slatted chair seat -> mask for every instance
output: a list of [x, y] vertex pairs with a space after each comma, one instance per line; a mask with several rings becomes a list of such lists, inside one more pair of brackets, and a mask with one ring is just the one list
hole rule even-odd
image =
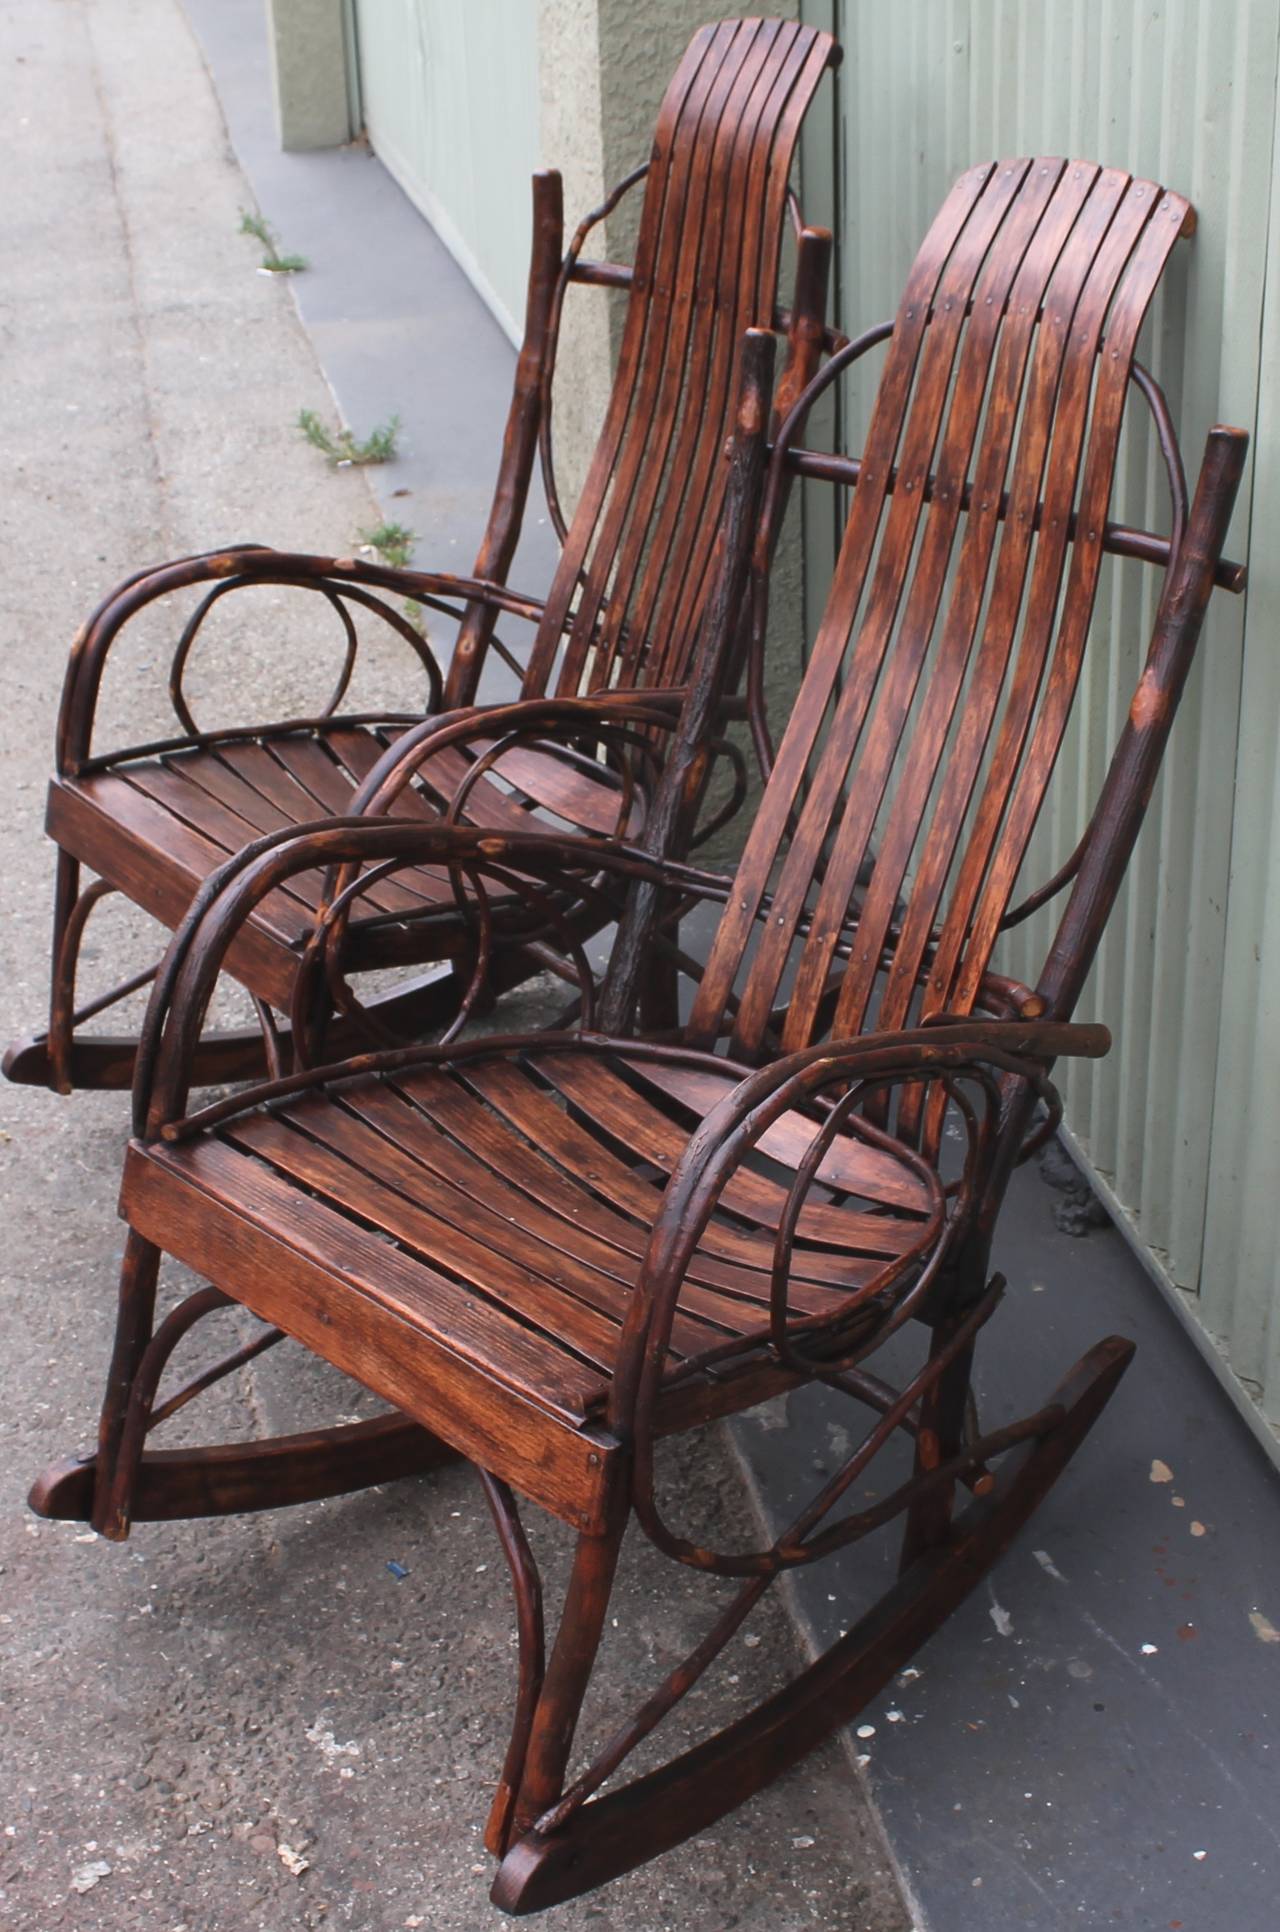
[[[158, 758], [141, 759], [60, 781], [50, 793], [47, 829], [62, 848], [77, 850], [99, 876], [126, 890], [155, 919], [176, 926], [204, 880], [225, 861], [263, 835], [350, 813], [359, 787], [405, 728], [356, 726], [234, 740]], [[636, 834], [643, 820], [644, 796], [637, 786], [624, 793], [619, 779], [605, 764], [593, 764], [567, 747], [543, 750], [535, 744], [502, 749], [491, 777], [481, 776], [466, 789], [464, 819], [509, 831], [556, 827], [593, 834]], [[447, 928], [434, 949], [443, 960], [463, 949], [468, 933], [448, 916], [455, 912], [455, 886], [443, 868], [422, 866], [371, 887], [349, 931], [348, 966], [369, 968], [421, 957], [412, 922], [433, 914]], [[287, 1012], [299, 954], [315, 929], [315, 916], [325, 896], [323, 876], [310, 872], [264, 900], [239, 938], [232, 966], [268, 1003]], [[398, 810], [418, 822], [432, 822], [494, 743], [481, 733], [466, 748], [444, 748], [429, 769], [440, 791], [433, 797], [419, 783], [401, 793]]]
[[[262, 1287], [253, 1304], [260, 1317], [300, 1334], [317, 1321], [334, 1340], [340, 1364], [421, 1420], [429, 1419], [445, 1355], [454, 1391], [469, 1378], [501, 1387], [509, 1404], [531, 1403], [573, 1425], [602, 1417], [623, 1324], [664, 1187], [692, 1131], [737, 1082], [731, 1072], [635, 1058], [535, 1052], [521, 1059], [470, 1057], [463, 1065], [346, 1081], [338, 1088], [237, 1117], [208, 1138], [133, 1149], [124, 1187], [132, 1221], [217, 1281], [216, 1253], [258, 1257]], [[775, 1244], [791, 1180], [817, 1128], [794, 1113], [778, 1120], [762, 1142], [759, 1169], [739, 1172], [698, 1240], [668, 1345], [664, 1427], [691, 1411], [741, 1406], [730, 1364], [748, 1360], [764, 1392], [755, 1353], [767, 1328]], [[789, 1295], [794, 1312], [820, 1321], [855, 1300], [872, 1302], [940, 1233], [935, 1204], [910, 1165], [845, 1133], [826, 1152], [821, 1169], [832, 1200], [803, 1207], [797, 1228]], [[366, 1331], [345, 1353], [343, 1306], [354, 1291], [363, 1299]], [[484, 1446], [486, 1465], [506, 1474], [500, 1436], [490, 1424]], [[398, 1365], [388, 1380], [375, 1365], [384, 1356]]]

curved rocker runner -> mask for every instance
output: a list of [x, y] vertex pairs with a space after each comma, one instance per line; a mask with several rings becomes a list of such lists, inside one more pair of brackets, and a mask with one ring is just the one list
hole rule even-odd
[[[1071, 1018], [1146, 809], [1213, 586], [1244, 581], [1221, 553], [1248, 439], [1213, 428], [1190, 506], [1167, 409], [1133, 358], [1142, 320], [1190, 210], [1179, 196], [1092, 163], [1037, 157], [972, 168], [953, 187], [915, 259], [896, 318], [836, 354], [776, 434], [752, 556], [748, 672], [758, 690], [771, 542], [787, 473], [832, 476], [853, 493], [830, 595], [797, 698], [776, 746], [757, 716], [768, 781], [732, 877], [670, 857], [697, 784], [719, 682], [737, 646], [733, 591], [761, 466], [769, 341], [749, 338], [709, 656], [688, 691], [641, 841], [375, 816], [267, 838], [222, 868], [179, 929], [157, 981], [139, 1057], [121, 1205], [130, 1229], [97, 1461], [49, 1472], [34, 1499], [47, 1513], [86, 1513], [110, 1537], [155, 1513], [226, 1508], [297, 1500], [453, 1452], [476, 1464], [510, 1569], [521, 1637], [511, 1737], [488, 1827], [500, 1907], [527, 1914], [597, 1885], [705, 1827], [785, 1769], [882, 1686], [995, 1561], [1074, 1452], [1125, 1371], [1132, 1345], [1102, 1340], [1036, 1408], [995, 1429], [977, 1415], [970, 1364], [1004, 1289], [988, 1258], [1010, 1171], [1056, 1128], [1055, 1059], [1106, 1052], [1106, 1031]], [[362, 893], [426, 866], [438, 866], [486, 927], [491, 904], [607, 890], [626, 910], [600, 993], [571, 943], [562, 962], [581, 997], [581, 1028], [383, 1048], [343, 1059], [326, 1036], [330, 934]], [[660, 1501], [653, 1474], [660, 1441], [816, 1380], [844, 1393], [865, 1421], [850, 1453], [767, 1546], [718, 1550]], [[901, 1574], [877, 1605], [794, 1681], [685, 1754], [627, 1783], [625, 1761], [712, 1664], [776, 1579], [892, 1524], [901, 1528]], [[1166, 565], [1145, 667], [1085, 837], [1064, 871], [1015, 905], [1015, 885], [1058, 760], [1106, 552]], [[146, 1447], [150, 1428], [217, 1375], [287, 1335], [360, 1380], [397, 1412], [359, 1437], [263, 1446], [255, 1485], [245, 1449], [164, 1458]], [[204, 1020], [218, 976], [263, 906], [316, 868], [346, 883], [301, 954], [291, 995], [296, 1063], [263, 1083], [191, 1111]], [[620, 1544], [630, 1523], [667, 1559], [734, 1582], [693, 1650], [583, 1764], [571, 1764], [577, 1719], [593, 1682]], [[698, 899], [722, 910], [682, 1028], [631, 1030], [654, 932]], [[1128, 530], [1107, 520], [1121, 419], [1132, 388], [1151, 406], [1171, 485], [1172, 535]], [[814, 392], [878, 343], [886, 360], [859, 460], [796, 449], [795, 429]], [[266, 1324], [258, 1339], [162, 1400], [162, 1375], [177, 1344], [230, 1299]], [[518, 1511], [531, 1502], [573, 1526], [578, 1544], [554, 1643], [544, 1646], [542, 1588]], [[993, 969], [999, 932], [1060, 893], [1066, 902], [1034, 990]], [[162, 1249], [212, 1282], [155, 1323], [155, 1281]], [[863, 1474], [900, 1431], [913, 1442], [912, 1473], [868, 1505]], [[895, 1386], [869, 1365], [888, 1336], [908, 1330], [920, 1339], [917, 1365]], [[497, 952], [480, 932], [468, 1001]]]

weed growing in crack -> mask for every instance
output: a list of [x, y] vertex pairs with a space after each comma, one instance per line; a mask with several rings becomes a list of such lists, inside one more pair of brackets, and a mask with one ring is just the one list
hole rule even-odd
[[376, 426], [364, 440], [357, 439], [348, 427], [332, 433], [313, 410], [302, 409], [297, 420], [297, 426], [308, 442], [322, 453], [333, 467], [362, 466], [386, 463], [394, 458], [400, 423], [399, 417], [395, 414], [384, 424]]
[[252, 236], [260, 242], [264, 249], [261, 267], [272, 273], [290, 274], [306, 270], [310, 266], [307, 258], [295, 254], [283, 255], [278, 250], [276, 234], [263, 217], [241, 209], [240, 233]]
[[[376, 527], [358, 532], [359, 542], [364, 549], [374, 552], [379, 561], [391, 568], [402, 569], [407, 568], [411, 560], [416, 538], [414, 531], [395, 521], [385, 521]], [[423, 608], [412, 598], [406, 598], [403, 603], [403, 610], [410, 623], [424, 638], [428, 635]]]

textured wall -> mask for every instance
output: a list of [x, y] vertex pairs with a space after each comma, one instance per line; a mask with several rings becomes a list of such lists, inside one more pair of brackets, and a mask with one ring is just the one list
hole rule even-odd
[[[972, 161], [1005, 154], [1080, 154], [1128, 167], [1188, 193], [1200, 214], [1197, 234], [1176, 252], [1138, 351], [1165, 385], [1192, 473], [1215, 418], [1256, 429], [1257, 452], [1238, 507], [1229, 548], [1242, 556], [1276, 504], [1275, 293], [1280, 236], [1273, 195], [1279, 0], [1183, 1], [1085, 0], [1060, 8], [977, 0], [889, 8], [807, 0], [806, 16], [823, 25], [838, 11], [846, 56], [840, 75], [841, 325], [854, 329], [892, 312], [915, 246], [949, 181]], [[1070, 1126], [1167, 1280], [1183, 1292], [1272, 1420], [1280, 1423], [1280, 1297], [1275, 1176], [1280, 1134], [1275, 1016], [1277, 802], [1275, 796], [1277, 559], [1254, 542], [1248, 600], [1216, 599], [1153, 807], [1081, 1010], [1112, 1025], [1117, 1045], [1105, 1060], [1062, 1069]], [[1155, 585], [1132, 565], [1107, 569], [1056, 799], [1038, 826], [1025, 881], [1047, 878], [1072, 851], [1123, 717], [1152, 621]], [[1120, 515], [1164, 528], [1168, 512], [1149, 433], [1131, 418], [1117, 478]], [[1048, 945], [1056, 906], [1010, 937], [1007, 969], [1034, 980]], [[855, 387], [843, 432], [855, 448], [877, 372]]]
[[[601, 203], [607, 190], [601, 112], [601, 79], [597, 0], [539, 0], [538, 31], [539, 142], [543, 166], [559, 168], [563, 179], [567, 241], [582, 218]], [[559, 367], [568, 373], [555, 394], [556, 469], [566, 510], [575, 499], [607, 404], [610, 379], [610, 296], [598, 290], [572, 289], [567, 296], [561, 331]], [[605, 254], [607, 245], [600, 230], [586, 244], [592, 256]]]

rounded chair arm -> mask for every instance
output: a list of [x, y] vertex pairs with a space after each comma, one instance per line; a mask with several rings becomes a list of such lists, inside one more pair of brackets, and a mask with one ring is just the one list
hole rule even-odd
[[[629, 1440], [654, 1407], [680, 1288], [698, 1242], [724, 1186], [763, 1133], [783, 1114], [833, 1082], [884, 1086], [923, 1079], [957, 1077], [981, 1068], [1022, 1078], [1043, 1089], [1047, 1069], [1058, 1056], [1102, 1057], [1112, 1042], [1105, 1026], [1045, 1020], [994, 1020], [941, 1016], [930, 1025], [799, 1050], [745, 1076], [702, 1120], [669, 1177], [625, 1323], [610, 1398], [610, 1427]], [[914, 1166], [920, 1158], [904, 1146], [900, 1152]]]
[[[346, 870], [432, 864], [471, 874], [493, 873], [508, 890], [513, 873], [554, 884], [574, 873], [586, 881], [603, 873], [624, 879], [647, 880], [683, 894], [723, 902], [731, 883], [729, 877], [679, 863], [655, 859], [636, 845], [583, 835], [498, 833], [479, 827], [422, 822], [400, 816], [324, 819], [307, 826], [282, 828], [247, 845], [206, 878], [176, 931], [157, 974], [139, 1039], [133, 1093], [133, 1132], [140, 1137], [156, 1137], [178, 1121], [186, 1105], [193, 1056], [222, 963], [235, 936], [262, 898], [293, 876], [313, 868], [336, 874]], [[230, 1105], [251, 1104], [279, 1090], [279, 1082], [252, 1087]], [[350, 1070], [379, 1063], [379, 1055], [362, 1054], [341, 1065]], [[335, 1077], [339, 1068], [323, 1068], [310, 1078]], [[327, 913], [323, 906], [316, 914], [317, 932]]]
[[368, 772], [352, 798], [351, 815], [386, 813], [405, 786], [435, 755], [478, 739], [533, 735], [551, 740], [560, 729], [568, 739], [607, 725], [670, 731], [677, 721], [685, 695], [683, 687], [650, 691], [618, 690], [580, 698], [527, 698], [503, 704], [469, 706], [429, 717], [400, 735]]
[[[469, 604], [484, 604], [535, 623], [542, 617], [542, 602], [486, 580], [386, 566], [352, 557], [336, 558], [278, 551], [265, 546], [245, 545], [182, 558], [129, 576], [102, 601], [72, 641], [62, 693], [56, 739], [56, 764], [60, 775], [76, 774], [88, 760], [96, 704], [108, 653], [121, 628], [144, 607], [171, 592], [203, 583], [232, 587], [265, 584], [305, 588], [337, 599], [344, 591], [367, 603], [370, 590], [383, 590], [456, 615], [444, 597]], [[429, 645], [399, 615], [378, 604], [377, 609], [410, 641], [427, 671], [435, 704], [444, 685]]]

